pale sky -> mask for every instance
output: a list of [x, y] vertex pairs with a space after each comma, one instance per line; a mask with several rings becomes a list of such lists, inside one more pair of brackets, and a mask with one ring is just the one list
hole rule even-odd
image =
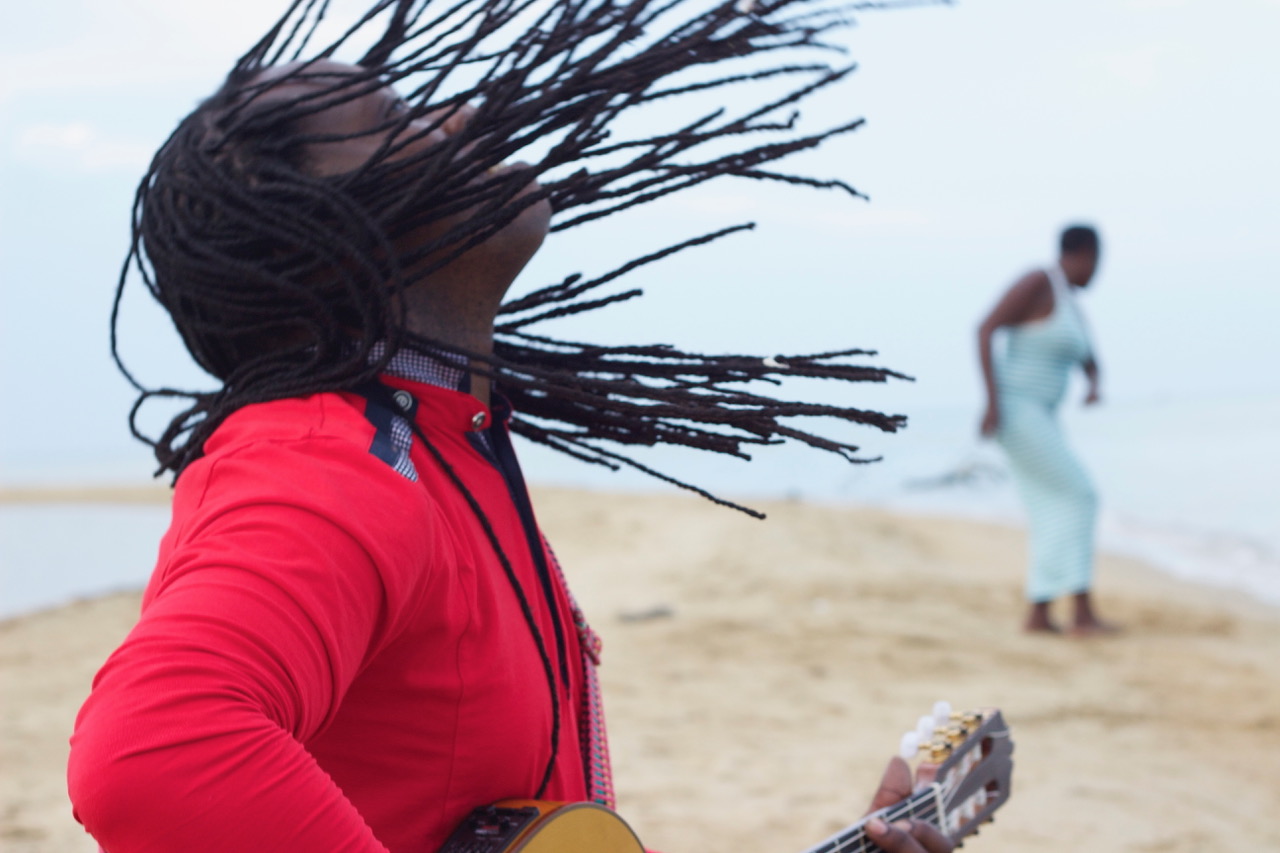
[[[905, 412], [979, 404], [972, 330], [1010, 281], [1052, 258], [1056, 232], [1069, 221], [1093, 221], [1104, 235], [1103, 267], [1084, 301], [1094, 330], [1109, 398], [1114, 402], [1280, 395], [1279, 248], [1280, 63], [1273, 44], [1280, 27], [1280, 0], [961, 0], [950, 7], [867, 14], [844, 38], [861, 67], [846, 85], [805, 109], [813, 126], [865, 115], [867, 127], [794, 164], [798, 171], [846, 179], [871, 196], [870, 203], [803, 190], [722, 181], [654, 208], [553, 238], [516, 288], [532, 288], [576, 270], [596, 272], [685, 237], [750, 218], [759, 229], [622, 280], [646, 288], [645, 298], [549, 331], [608, 342], [663, 341], [706, 351], [809, 352], [860, 345], [881, 350], [880, 362], [918, 376], [917, 383], [886, 389], [837, 389], [846, 399]], [[0, 358], [0, 485], [67, 462], [89, 477], [125, 458], [145, 477], [146, 449], [132, 446], [124, 421], [133, 394], [107, 359], [107, 313], [126, 240], [130, 197], [152, 151], [284, 6], [263, 0], [176, 3], [171, 0], [48, 0], [11, 6], [0, 39]], [[148, 383], [185, 385], [199, 381], [137, 289], [128, 307], [126, 357]]]

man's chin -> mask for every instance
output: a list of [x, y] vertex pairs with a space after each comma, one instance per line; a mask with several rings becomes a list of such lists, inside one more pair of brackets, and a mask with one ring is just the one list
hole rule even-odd
[[544, 199], [525, 209], [494, 238], [505, 243], [503, 252], [512, 256], [524, 255], [524, 263], [532, 258], [542, 244], [549, 231], [551, 214], [551, 204]]

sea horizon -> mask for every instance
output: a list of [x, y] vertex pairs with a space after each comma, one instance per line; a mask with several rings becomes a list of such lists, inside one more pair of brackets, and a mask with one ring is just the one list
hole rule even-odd
[[[1168, 574], [1205, 585], [1241, 591], [1265, 604], [1280, 606], [1280, 527], [1269, 491], [1280, 464], [1272, 437], [1280, 433], [1280, 400], [1263, 395], [1206, 402], [1150, 401], [1063, 412], [1069, 437], [1095, 481], [1102, 500], [1097, 543], [1101, 551], [1135, 557]], [[1024, 523], [1018, 499], [997, 447], [975, 438], [976, 414], [970, 407], [951, 406], [917, 412], [903, 433], [884, 436], [863, 430], [856, 438], [877, 462], [855, 466], [809, 448], [787, 446], [764, 449], [752, 463], [665, 448], [636, 457], [648, 465], [738, 502], [785, 500], [876, 508], [909, 515], [954, 517], [1021, 527]], [[152, 569], [156, 547], [168, 521], [165, 479], [149, 480], [144, 447], [141, 453], [74, 466], [29, 465], [0, 478], [0, 619], [75, 600], [143, 585]], [[542, 447], [522, 447], [527, 480], [535, 486], [618, 492], [688, 494], [645, 475], [578, 464]]]

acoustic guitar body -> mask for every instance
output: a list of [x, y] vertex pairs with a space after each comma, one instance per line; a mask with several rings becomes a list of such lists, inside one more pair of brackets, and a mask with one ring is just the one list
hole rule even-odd
[[441, 853], [645, 853], [643, 846], [625, 821], [609, 809], [593, 803], [561, 803], [526, 800], [506, 800], [475, 810], [455, 831], [441, 849]]
[[[962, 839], [977, 832], [980, 825], [993, 819], [991, 814], [1009, 798], [1013, 747], [1009, 729], [997, 708], [953, 714], [946, 703], [938, 703], [932, 716], [922, 717], [920, 730], [912, 733], [911, 752], [923, 751], [933, 768], [931, 783], [894, 805], [881, 808], [805, 853], [884, 853], [866, 834], [865, 825], [872, 816], [889, 822], [908, 817], [929, 823], [958, 845]], [[506, 800], [474, 810], [447, 840], [439, 853], [646, 853], [630, 826], [608, 808], [592, 803], [565, 803], [528, 800]]]

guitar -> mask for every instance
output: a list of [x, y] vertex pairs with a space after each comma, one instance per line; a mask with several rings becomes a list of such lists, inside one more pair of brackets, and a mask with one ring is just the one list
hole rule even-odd
[[[998, 709], [953, 714], [945, 703], [937, 704], [934, 715], [922, 717], [917, 729], [904, 735], [902, 752], [922, 755], [917, 773], [918, 791], [898, 803], [873, 813], [803, 853], [870, 853], [883, 850], [866, 836], [864, 826], [874, 816], [888, 822], [909, 818], [930, 822], [955, 843], [976, 832], [1009, 797], [1013, 745], [1008, 729]], [[645, 853], [645, 849], [626, 822], [611, 810], [594, 803], [562, 803], [528, 800], [505, 800], [473, 811], [450, 837], [439, 853]]]

